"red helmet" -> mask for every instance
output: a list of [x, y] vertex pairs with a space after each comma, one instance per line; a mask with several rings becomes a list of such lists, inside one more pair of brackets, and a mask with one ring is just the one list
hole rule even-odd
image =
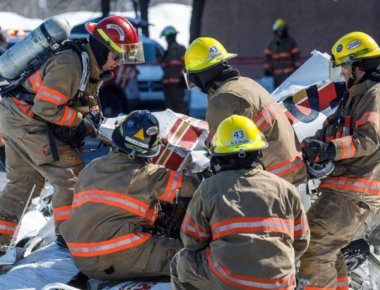
[[115, 58], [123, 63], [139, 63], [144, 62], [144, 55], [143, 46], [139, 39], [136, 29], [133, 26], [126, 18], [119, 16], [109, 16], [96, 23], [89, 22], [85, 24], [86, 30], [94, 37], [102, 43], [113, 53]]

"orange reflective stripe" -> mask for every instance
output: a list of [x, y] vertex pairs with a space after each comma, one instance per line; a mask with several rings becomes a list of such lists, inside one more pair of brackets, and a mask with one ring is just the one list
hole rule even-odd
[[50, 88], [46, 87], [41, 85], [36, 93], [36, 98], [38, 98], [55, 104], [59, 106], [68, 102], [68, 98], [66, 96], [59, 92]]
[[294, 225], [293, 221], [288, 220], [280, 218], [272, 217], [241, 217], [237, 218], [233, 218], [214, 223], [211, 226], [212, 231], [213, 239], [216, 239], [233, 234], [239, 233], [268, 232], [277, 232], [284, 233], [292, 237], [293, 237], [294, 233]]
[[171, 203], [174, 199], [176, 195], [178, 189], [181, 187], [182, 183], [182, 173], [180, 172], [170, 171], [170, 174], [167, 186], [164, 193], [158, 198], [162, 201], [170, 202]]
[[363, 125], [368, 122], [375, 124], [376, 128], [379, 128], [380, 118], [379, 119], [379, 114], [376, 112], [367, 112], [363, 114], [363, 115], [360, 119], [355, 122], [356, 127], [359, 127]]
[[162, 83], [165, 84], [177, 84], [181, 81], [180, 80], [179, 78], [164, 78], [163, 80], [162, 78]]
[[326, 139], [327, 142], [334, 140], [336, 138], [334, 136], [330, 135], [331, 136], [327, 136]]
[[232, 271], [217, 261], [214, 256], [210, 247], [206, 248], [206, 255], [208, 264], [211, 269], [217, 277], [226, 283], [241, 289], [279, 289], [283, 290], [292, 289], [296, 286], [296, 280], [295, 275], [290, 275], [286, 277], [275, 279], [262, 278], [249, 276], [245, 276], [232, 273]]
[[71, 205], [70, 206], [66, 206], [58, 207], [53, 209], [54, 220], [57, 221], [67, 220], [71, 215], [72, 210]]
[[272, 120], [276, 118], [279, 113], [281, 112], [281, 107], [278, 103], [274, 102], [273, 102], [268, 105], [268, 106], [261, 110], [261, 111], [258, 115], [253, 118], [253, 120], [259, 129], [260, 130], [262, 131]]
[[40, 70], [37, 70], [34, 74], [29, 77], [29, 80], [32, 86], [34, 92], [36, 92], [41, 85], [42, 83], [42, 78], [40, 76]]
[[64, 114], [63, 114], [61, 119], [58, 121], [57, 125], [63, 126], [61, 125], [67, 126], [71, 126], [75, 120], [78, 113], [76, 110], [69, 108], [71, 107], [65, 106], [64, 109]]
[[6, 221], [0, 220], [0, 234], [13, 235], [15, 231], [17, 224], [15, 223], [10, 222]]
[[290, 52], [281, 52], [279, 53], [274, 53], [272, 54], [273, 58], [273, 59], [288, 58], [292, 55], [291, 54]]
[[198, 225], [197, 225], [189, 218], [187, 214], [186, 214], [184, 218], [184, 220], [182, 224], [181, 229], [184, 233], [197, 239], [201, 241], [205, 241], [210, 239], [211, 235], [210, 231], [203, 228]]
[[300, 51], [298, 47], [293, 47], [295, 48], [291, 49], [290, 53], [291, 51], [291, 55], [292, 54], [298, 53]]
[[32, 111], [32, 105], [24, 101], [20, 100], [15, 97], [12, 97], [13, 100], [23, 113], [27, 115], [32, 118], [33, 118], [35, 114]]
[[149, 221], [152, 225], [156, 219], [157, 215], [152, 208], [148, 205], [141, 201], [137, 199], [124, 194], [122, 194], [115, 192], [99, 190], [87, 190], [74, 194], [74, 197], [72, 207], [75, 208], [86, 203], [99, 203], [117, 207], [133, 213]]
[[349, 280], [347, 276], [345, 276], [343, 277], [337, 278], [337, 288], [335, 289], [340, 290], [348, 290], [349, 288]]
[[306, 215], [303, 215], [302, 217], [294, 221], [294, 236], [296, 237], [301, 235], [310, 231]]
[[264, 54], [268, 55], [272, 55], [272, 51], [267, 48], [264, 49]]
[[323, 187], [335, 188], [339, 188], [351, 191], [355, 191], [368, 194], [380, 195], [380, 182], [372, 180], [361, 178], [338, 177], [328, 177], [322, 181], [320, 186]]
[[162, 62], [162, 66], [164, 67], [174, 65], [180, 65], [180, 66], [184, 65], [184, 61], [183, 60], [179, 60], [173, 59], [174, 60], [170, 60]]
[[290, 67], [292, 68], [285, 68], [283, 71], [283, 73], [288, 74], [286, 73], [290, 73], [294, 71], [294, 68]]
[[336, 140], [341, 144], [342, 148], [342, 158], [351, 158], [355, 155], [356, 151], [355, 145], [353, 141], [352, 136], [347, 136], [337, 139]]
[[351, 121], [352, 117], [350, 116], [346, 116], [345, 118], [344, 127], [342, 129], [342, 137], [347, 136], [351, 134]]
[[132, 248], [141, 244], [148, 240], [152, 235], [148, 233], [131, 233], [116, 238], [105, 241], [100, 242], [82, 243], [77, 243], [67, 242], [70, 251], [73, 256], [90, 257], [104, 255]]
[[297, 156], [289, 160], [273, 165], [266, 168], [266, 170], [278, 176], [283, 176], [295, 171], [296, 170], [300, 168], [305, 166], [305, 164], [300, 156]]

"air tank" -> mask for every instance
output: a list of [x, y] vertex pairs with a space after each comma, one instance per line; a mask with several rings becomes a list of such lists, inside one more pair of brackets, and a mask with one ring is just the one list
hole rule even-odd
[[56, 42], [61, 42], [67, 39], [70, 31], [70, 26], [68, 22], [65, 18], [58, 16], [54, 16], [44, 21], [40, 26], [35, 29], [23, 39], [6, 51], [0, 58], [0, 76], [7, 80], [12, 80], [17, 79], [27, 66], [35, 57], [47, 48], [52, 45], [51, 41], [48, 41], [47, 36]]

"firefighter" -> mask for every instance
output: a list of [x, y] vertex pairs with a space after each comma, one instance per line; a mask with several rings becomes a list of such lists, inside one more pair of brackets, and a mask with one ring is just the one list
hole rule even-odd
[[341, 67], [348, 91], [345, 97], [341, 99], [336, 112], [325, 121], [323, 128], [316, 132], [315, 136], [304, 141], [304, 153], [307, 159], [316, 162], [324, 162], [331, 159], [335, 164], [335, 169], [320, 185], [321, 196], [312, 206], [308, 212], [311, 234], [310, 246], [301, 260], [301, 275], [310, 282], [305, 289], [348, 289], [348, 281], [346, 265], [340, 250], [349, 244], [369, 213], [377, 211], [380, 207], [380, 118], [380, 48], [372, 37], [362, 32], [352, 32], [341, 37], [332, 48], [332, 52], [334, 64]]
[[[62, 240], [60, 234], [59, 225], [70, 216], [73, 191], [77, 176], [84, 164], [76, 147], [81, 145], [85, 136], [94, 136], [99, 115], [95, 100], [103, 76], [124, 62], [130, 62], [140, 55], [142, 51], [142, 46], [138, 38], [138, 34], [129, 21], [122, 17], [116, 16], [110, 16], [97, 23], [87, 23], [86, 27], [90, 34], [89, 44], [82, 44], [82, 54], [87, 53], [89, 62], [82, 63], [81, 57], [74, 48], [64, 50], [52, 56], [21, 86], [2, 99], [0, 106], [0, 133], [4, 138], [6, 157], [6, 169], [8, 181], [0, 195], [0, 244], [6, 246], [15, 232], [16, 227], [28, 196], [34, 184], [38, 187], [37, 193], [43, 188], [45, 179], [53, 185], [55, 192], [52, 203], [55, 224], [58, 241]], [[81, 97], [78, 91], [82, 82], [82, 69], [88, 68], [88, 75], [89, 79]]]
[[293, 38], [288, 34], [288, 26], [286, 22], [282, 19], [277, 19], [273, 25], [272, 29], [274, 34], [273, 38], [269, 42], [267, 46], [264, 50], [265, 61], [264, 64], [264, 74], [267, 76], [274, 76], [274, 86], [277, 87], [296, 69], [300, 66], [300, 51], [297, 44]]
[[185, 247], [175, 255], [171, 263], [172, 289], [293, 289], [296, 283], [295, 272], [295, 263], [307, 248], [309, 239], [308, 225], [302, 204], [295, 187], [283, 179], [263, 170], [261, 164], [261, 151], [268, 146], [265, 138], [252, 121], [244, 116], [232, 115], [223, 121], [219, 126], [213, 141], [212, 154], [216, 171], [215, 175], [204, 180], [195, 192], [187, 210], [181, 230], [181, 238]]
[[202, 37], [193, 41], [187, 50], [185, 56], [185, 63], [186, 69], [185, 78], [189, 86], [198, 86], [202, 92], [208, 94], [208, 105], [206, 115], [206, 119], [209, 125], [209, 141], [211, 139], [222, 120], [234, 114], [240, 114], [252, 119], [264, 134], [269, 144], [269, 149], [264, 152], [263, 161], [266, 170], [284, 178], [295, 185], [306, 181], [306, 169], [301, 157], [301, 151], [299, 143], [291, 124], [283, 112], [283, 108], [277, 103], [265, 89], [252, 79], [240, 76], [238, 71], [228, 64], [228, 60], [236, 56], [236, 54], [228, 53], [221, 43], [212, 38]]
[[167, 49], [164, 54], [161, 60], [161, 64], [164, 72], [164, 75], [162, 81], [165, 97], [165, 102], [166, 107], [178, 113], [187, 114], [187, 109], [185, 99], [185, 87], [183, 79], [184, 57], [185, 51], [186, 51], [185, 47], [177, 43], [176, 38], [178, 31], [172, 26], [168, 26], [163, 29], [160, 37], [165, 37], [167, 44]]
[[163, 276], [169, 277], [169, 263], [174, 253], [182, 247], [181, 241], [155, 232], [155, 225], [161, 217], [161, 210], [166, 203], [175, 203], [177, 198], [190, 198], [198, 185], [193, 179], [159, 165], [150, 163], [151, 158], [159, 154], [160, 146], [158, 141], [159, 123], [155, 116], [146, 110], [138, 110], [127, 115], [115, 129], [112, 135], [112, 140], [117, 147], [115, 151], [93, 161], [81, 171], [76, 187], [72, 206], [73, 210], [72, 216], [62, 224], [62, 233], [68, 245], [75, 263], [82, 272], [92, 278], [107, 280], [119, 280], [146, 277], [157, 278]]

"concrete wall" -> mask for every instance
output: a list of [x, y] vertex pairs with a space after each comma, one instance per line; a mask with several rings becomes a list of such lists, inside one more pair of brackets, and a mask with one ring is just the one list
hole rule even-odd
[[[283, 18], [288, 22], [290, 35], [294, 37], [300, 48], [302, 56], [307, 58], [313, 49], [317, 49], [323, 52], [330, 52], [331, 47], [338, 38], [346, 33], [353, 31], [362, 31], [372, 35], [380, 44], [380, 0], [206, 0], [205, 8], [202, 21], [202, 35], [214, 37], [219, 40], [232, 52], [236, 52], [243, 57], [262, 57], [262, 52], [272, 35], [272, 25], [276, 18]], [[243, 65], [238, 68], [246, 75], [259, 78], [262, 74], [262, 67], [258, 65]]]

